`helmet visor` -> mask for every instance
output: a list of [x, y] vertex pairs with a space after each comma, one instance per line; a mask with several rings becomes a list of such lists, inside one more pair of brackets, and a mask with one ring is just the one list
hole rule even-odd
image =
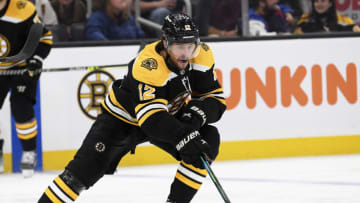
[[194, 43], [173, 43], [168, 46], [168, 50], [172, 52], [175, 56], [188, 60], [195, 58], [199, 53], [200, 51], [200, 47], [198, 42]]

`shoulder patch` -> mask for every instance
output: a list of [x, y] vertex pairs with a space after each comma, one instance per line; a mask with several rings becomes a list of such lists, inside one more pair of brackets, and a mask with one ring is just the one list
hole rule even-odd
[[159, 41], [153, 43], [146, 46], [140, 53], [134, 62], [132, 72], [133, 77], [138, 81], [147, 84], [158, 87], [160, 87], [164, 85], [173, 77], [170, 70], [168, 69], [166, 64], [162, 56], [161, 56], [156, 52], [155, 48]]
[[2, 20], [11, 22], [12, 23], [20, 23], [27, 20], [28, 19], [36, 13], [36, 9], [34, 5], [29, 1], [25, 0], [10, 0], [8, 9], [6, 11], [3, 17], [2, 16]]
[[20, 10], [25, 8], [27, 3], [26, 1], [21, 0], [16, 2], [16, 7]]
[[206, 51], [208, 51], [210, 49], [208, 45], [202, 42], [201, 45], [202, 48]]
[[151, 70], [156, 69], [158, 68], [158, 64], [156, 60], [157, 59], [152, 58], [148, 58], [144, 60], [141, 63], [141, 67], [143, 67], [151, 71]]

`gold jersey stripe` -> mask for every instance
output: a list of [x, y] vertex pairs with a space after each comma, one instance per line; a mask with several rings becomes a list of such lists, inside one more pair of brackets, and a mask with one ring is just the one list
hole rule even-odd
[[55, 181], [55, 183], [59, 186], [61, 190], [65, 193], [71, 198], [74, 200], [76, 200], [78, 196], [79, 195], [75, 193], [71, 188], [66, 185], [60, 177], [56, 177], [54, 181]]
[[149, 102], [141, 104], [138, 104], [135, 109], [135, 113], [137, 114], [139, 110], [143, 108], [143, 107], [153, 103], [161, 103], [165, 105], [166, 107], [168, 103], [168, 101], [164, 99], [155, 99], [153, 100], [152, 100]]
[[114, 92], [112, 88], [111, 89], [110, 93], [109, 96], [110, 94], [110, 99], [113, 104], [124, 111], [128, 114], [130, 115], [126, 110], [117, 100]]
[[193, 171], [194, 171], [204, 176], [207, 176], [207, 171], [204, 169], [197, 168], [192, 165], [188, 164], [183, 161], [181, 161], [181, 164], [187, 168], [192, 170]]
[[212, 91], [205, 93], [200, 94], [194, 93], [194, 96], [200, 97], [203, 96], [210, 94], [219, 93], [223, 93], [223, 88], [219, 88], [217, 89], [216, 89]]
[[51, 36], [52, 34], [52, 33], [49, 29], [49, 31], [43, 34], [43, 36]]
[[51, 40], [40, 40], [41, 43], [46, 43], [44, 44], [52, 45], [53, 43], [53, 41]]
[[33, 127], [37, 124], [37, 120], [35, 118], [34, 120], [28, 123], [20, 124], [21, 123], [16, 123], [16, 128], [19, 129], [23, 129], [21, 130], [28, 129]]
[[204, 97], [201, 99], [202, 101], [206, 99], [207, 98], [211, 98], [215, 99], [219, 101], [223, 104], [226, 105], [226, 100], [224, 99], [212, 96], [208, 96]]
[[28, 140], [33, 138], [37, 136], [37, 130], [29, 134], [23, 135], [24, 134], [19, 134], [18, 132], [17, 136], [20, 138], [18, 139], [24, 140]]
[[57, 198], [48, 187], [45, 192], [46, 196], [54, 203], [62, 203], [62, 201]]
[[176, 175], [176, 177], [177, 179], [185, 184], [190, 187], [197, 190], [200, 189], [201, 185], [202, 184], [199, 184], [189, 179], [181, 174], [177, 172]]
[[129, 124], [133, 125], [138, 126], [138, 124], [133, 122], [131, 122], [128, 120], [115, 113], [108, 108], [105, 103], [105, 101], [104, 99], [101, 103], [101, 104], [105, 109], [105, 110], [115, 117]]

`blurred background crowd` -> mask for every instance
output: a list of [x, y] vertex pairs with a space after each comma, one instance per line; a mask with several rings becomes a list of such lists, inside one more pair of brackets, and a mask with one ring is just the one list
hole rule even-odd
[[55, 42], [83, 41], [96, 40], [124, 40], [150, 38], [158, 38], [161, 34], [160, 30], [164, 16], [176, 12], [183, 12], [193, 17], [199, 28], [201, 37], [239, 37], [284, 35], [310, 33], [347, 32], [360, 32], [360, 1], [356, 0], [31, 0], [36, 6], [38, 14], [45, 24], [53, 33]]

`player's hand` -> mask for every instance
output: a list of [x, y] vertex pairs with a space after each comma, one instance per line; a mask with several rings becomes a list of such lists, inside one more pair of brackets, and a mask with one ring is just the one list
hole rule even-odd
[[190, 164], [198, 168], [204, 168], [202, 163], [200, 159], [200, 157], [203, 153], [208, 154], [211, 150], [211, 148], [209, 144], [203, 139], [202, 139], [200, 134], [198, 130], [194, 130], [189, 133], [185, 134], [185, 136], [179, 140], [175, 146], [177, 151], [179, 152], [181, 158], [185, 163]]
[[193, 128], [198, 129], [204, 125], [206, 123], [207, 117], [203, 110], [199, 107], [201, 105], [196, 105], [201, 101], [190, 101], [186, 107], [184, 109], [182, 114], [179, 119], [179, 120], [191, 125]]
[[27, 65], [26, 65], [28, 76], [32, 78], [38, 78], [40, 76], [42, 67], [42, 59], [38, 56], [35, 55], [27, 60]]

